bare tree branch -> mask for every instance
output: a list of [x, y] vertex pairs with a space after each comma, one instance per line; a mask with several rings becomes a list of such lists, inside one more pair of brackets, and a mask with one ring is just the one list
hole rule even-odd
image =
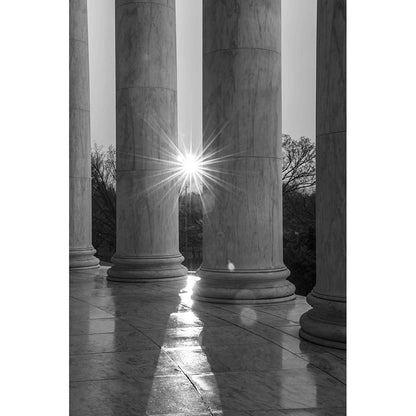
[[283, 135], [283, 144], [282, 148], [283, 152], [282, 181], [283, 182], [282, 187], [283, 194], [298, 191], [313, 191], [315, 187], [316, 177], [315, 163], [316, 151], [315, 144], [308, 138], [303, 136], [298, 140], [292, 139], [290, 135]]

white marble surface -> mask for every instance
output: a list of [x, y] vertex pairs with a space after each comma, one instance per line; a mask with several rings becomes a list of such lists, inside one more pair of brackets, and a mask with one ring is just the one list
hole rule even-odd
[[[339, 351], [314, 345], [300, 339], [298, 334], [297, 315], [310, 308], [301, 296], [291, 303], [250, 307], [254, 313], [248, 314], [244, 307], [191, 302], [190, 296], [195, 277], [190, 277], [187, 283], [169, 283], [129, 284], [130, 294], [124, 290], [127, 285], [105, 281], [106, 269], [96, 272], [72, 273], [70, 283], [71, 305], [70, 338], [71, 416], [118, 415], [232, 416], [329, 415], [339, 416], [345, 414], [345, 357]], [[291, 317], [293, 321], [280, 318], [279, 315]], [[245, 319], [250, 314], [251, 322]]]
[[210, 207], [204, 213], [203, 261], [199, 274], [201, 280], [195, 291], [196, 299], [207, 301], [236, 302], [269, 302], [292, 299], [295, 287], [285, 279], [290, 275], [283, 262], [281, 164], [281, 111], [281, 28], [280, 1], [262, 0], [255, 1], [237, 0], [230, 2], [214, 0], [204, 2], [203, 17], [203, 103], [204, 142], [206, 146], [216, 136], [210, 148], [219, 157], [228, 157], [227, 161], [214, 165], [215, 175], [225, 187], [212, 182], [203, 197], [210, 200]]
[[346, 0], [318, 0], [317, 41], [317, 169], [316, 204], [316, 285], [307, 300], [314, 308], [301, 318], [302, 336], [306, 339], [322, 344], [345, 348], [346, 338]]
[[177, 157], [174, 149], [177, 144], [176, 42], [175, 1], [132, 1], [116, 0], [116, 118], [117, 178], [117, 231], [116, 252], [112, 261], [114, 265], [109, 272], [109, 278], [115, 281], [146, 281], [154, 279], [182, 278], [188, 271], [181, 265], [183, 258], [179, 252], [178, 219], [178, 187], [166, 171], [172, 168], [172, 160]]
[[70, 268], [76, 269], [98, 267], [99, 260], [92, 255], [96, 252], [92, 247], [91, 188], [91, 163], [90, 154], [91, 150], [90, 131], [89, 75], [88, 48], [87, 0], [70, 0], [69, 49], [69, 138], [69, 223]]

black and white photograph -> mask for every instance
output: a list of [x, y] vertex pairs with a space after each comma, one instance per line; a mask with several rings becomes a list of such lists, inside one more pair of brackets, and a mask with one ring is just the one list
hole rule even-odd
[[[74, 416], [133, 415], [345, 415], [346, 343], [346, 0], [293, 1], [267, 0], [206, 0], [104, 1], [70, 0], [70, 414]], [[107, 84], [106, 94], [92, 91], [115, 69], [115, 85]], [[102, 21], [114, 16], [114, 57], [108, 32]]]
[[[411, 414], [412, 384], [399, 374], [411, 359], [406, 332], [412, 332], [411, 325], [397, 321], [411, 319], [415, 289], [404, 283], [413, 268], [405, 264], [414, 249], [412, 186], [400, 181], [413, 177], [413, 150], [401, 139], [411, 140], [412, 104], [398, 103], [399, 94], [410, 96], [405, 79], [416, 67], [398, 40], [413, 29], [405, 25], [394, 33], [394, 40], [376, 43], [372, 23], [358, 13], [357, 4], [343, 0], [65, 0], [48, 3], [50, 26], [38, 24], [46, 51], [37, 51], [28, 33], [9, 47], [15, 68], [2, 77], [6, 84], [12, 71], [21, 84], [31, 84], [34, 70], [45, 75], [34, 83], [35, 93], [21, 94], [7, 102], [20, 114], [20, 123], [12, 122], [4, 156], [14, 171], [26, 171], [3, 191], [24, 199], [6, 208], [25, 220], [10, 220], [14, 237], [7, 238], [19, 260], [4, 258], [10, 266], [3, 279], [20, 285], [3, 291], [10, 306], [4, 306], [6, 338], [16, 345], [9, 384], [21, 395], [7, 397], [5, 415], [136, 416], [321, 416]], [[365, 64], [373, 59], [375, 68], [397, 64], [404, 76], [379, 74]], [[29, 147], [17, 143], [29, 131]], [[398, 110], [400, 123], [385, 116]], [[368, 27], [368, 32], [350, 36], [358, 27]], [[24, 66], [12, 57], [26, 54]], [[354, 54], [349, 52], [361, 43], [364, 51]], [[30, 166], [16, 153], [28, 153]], [[402, 7], [394, 16], [412, 13]], [[362, 124], [349, 124], [351, 119], [363, 118]], [[11, 358], [12, 345], [1, 355]], [[394, 399], [395, 387], [405, 399]], [[10, 167], [3, 180], [11, 182]], [[35, 156], [37, 146], [45, 162]], [[30, 115], [37, 106], [41, 116]], [[394, 96], [385, 98], [381, 88]], [[13, 336], [21, 331], [22, 342]], [[25, 226], [33, 222], [34, 232]]]

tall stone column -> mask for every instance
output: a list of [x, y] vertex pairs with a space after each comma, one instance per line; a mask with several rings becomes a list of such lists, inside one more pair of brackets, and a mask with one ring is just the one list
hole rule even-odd
[[200, 280], [194, 288], [194, 299], [209, 302], [234, 303], [269, 303], [294, 299], [294, 286], [286, 280], [290, 273], [283, 262], [282, 196], [281, 103], [281, 0], [203, 0], [203, 60], [204, 144], [208, 145], [213, 135], [219, 133], [209, 149], [216, 153], [215, 158], [226, 158], [214, 166], [212, 175], [216, 176], [217, 182], [211, 180], [204, 196], [203, 262], [199, 271]]
[[69, 26], [70, 34], [69, 46], [70, 56], [70, 66], [69, 70], [70, 76], [70, 117], [69, 121], [70, 165], [70, 193], [69, 197], [70, 225], [70, 270], [97, 268], [100, 261], [94, 256], [95, 250], [92, 245], [92, 225], [91, 218], [92, 214], [91, 203], [91, 168], [90, 115], [88, 42], [87, 0], [69, 0], [70, 20]]
[[306, 299], [313, 308], [301, 317], [301, 328], [300, 335], [307, 340], [320, 344], [344, 349], [346, 341], [346, 0], [318, 0], [317, 43], [317, 182], [316, 199], [316, 257], [317, 269], [316, 286]]
[[174, 0], [116, 0], [116, 140], [117, 162], [117, 248], [112, 260], [114, 265], [108, 272], [109, 280], [134, 282], [185, 278], [188, 269], [181, 265], [183, 258], [179, 252], [178, 217], [178, 188], [173, 180], [168, 179], [172, 161], [176, 160], [175, 149], [177, 142], [177, 92], [176, 69], [176, 21]]

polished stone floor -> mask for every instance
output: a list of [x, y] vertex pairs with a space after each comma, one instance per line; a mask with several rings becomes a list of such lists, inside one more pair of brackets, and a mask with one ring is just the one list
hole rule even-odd
[[267, 416], [294, 415], [336, 416], [345, 415], [345, 351], [320, 347], [299, 339], [299, 318], [309, 307], [302, 296], [289, 303], [251, 307], [207, 304], [192, 302], [190, 295], [195, 277], [190, 275], [187, 282], [181, 283], [118, 284], [105, 281], [106, 267], [98, 271], [70, 273], [70, 414], [74, 416], [136, 416], [143, 415], [196, 416], [214, 415], [235, 416]]

